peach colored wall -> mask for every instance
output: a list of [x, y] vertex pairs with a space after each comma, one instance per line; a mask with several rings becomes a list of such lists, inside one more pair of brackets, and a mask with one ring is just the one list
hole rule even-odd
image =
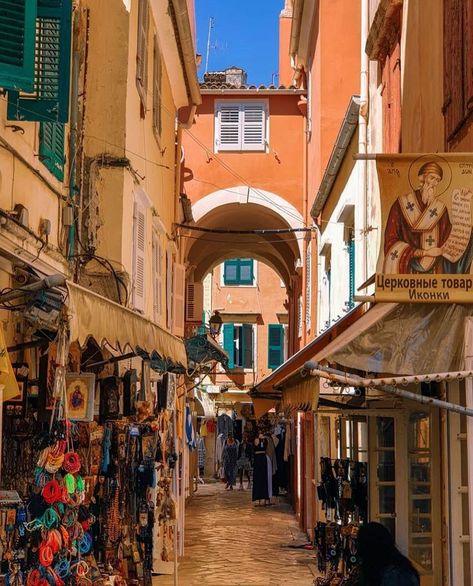
[[[235, 382], [250, 385], [261, 380], [271, 372], [268, 368], [268, 325], [280, 323], [276, 314], [287, 313], [283, 303], [287, 299], [286, 288], [281, 285], [281, 280], [275, 272], [261, 262], [257, 262], [256, 273], [256, 286], [251, 287], [233, 286], [222, 286], [221, 265], [214, 269], [212, 280], [212, 307], [222, 312], [233, 312], [260, 313], [262, 318], [258, 320], [256, 337], [257, 345], [257, 355], [255, 375], [255, 380], [253, 380], [253, 373], [235, 374], [232, 378]], [[226, 384], [230, 380], [225, 373], [217, 374], [217, 384]]]
[[289, 53], [290, 37], [292, 18], [283, 16], [281, 16], [279, 22], [279, 85], [290, 86], [292, 83], [294, 72], [291, 66]]
[[[193, 180], [185, 181], [184, 188], [193, 203], [212, 192], [237, 185], [248, 184], [274, 193], [284, 198], [302, 213], [303, 167], [302, 151], [304, 132], [304, 119], [297, 105], [299, 95], [280, 95], [270, 96], [246, 95], [246, 99], [268, 100], [270, 117], [269, 130], [269, 153], [220, 152], [213, 155], [214, 151], [214, 113], [216, 100], [241, 101], [246, 94], [238, 95], [218, 94], [216, 95], [203, 95], [203, 104], [197, 109], [196, 122], [189, 132], [209, 149], [209, 154], [201, 147], [185, 132], [183, 134], [186, 174], [191, 170]], [[218, 162], [217, 157], [241, 177], [238, 178]]]
[[313, 49], [311, 73], [311, 106], [312, 130], [308, 156], [308, 181], [309, 209], [318, 189], [342, 122], [351, 96], [360, 94], [360, 24], [361, 20], [360, 7], [361, 3], [350, 0], [321, 0], [319, 9], [315, 16], [320, 20], [313, 29], [319, 33], [314, 35], [318, 42]]

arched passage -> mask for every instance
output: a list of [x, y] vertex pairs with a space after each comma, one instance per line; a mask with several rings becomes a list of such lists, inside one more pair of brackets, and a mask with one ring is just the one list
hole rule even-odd
[[[193, 205], [193, 214], [196, 226], [211, 229], [246, 230], [265, 230], [294, 229], [303, 227], [303, 220], [299, 211], [291, 204], [276, 194], [267, 191], [240, 186], [236, 186], [231, 188], [214, 192], [202, 198]], [[279, 274], [289, 288], [290, 278], [295, 274], [297, 263], [302, 257], [302, 245], [303, 233], [292, 232], [280, 234], [236, 235], [217, 234], [193, 232], [188, 239], [186, 259], [189, 267], [193, 272], [195, 281], [200, 281], [208, 271], [225, 259], [235, 257], [251, 257], [268, 264]]]

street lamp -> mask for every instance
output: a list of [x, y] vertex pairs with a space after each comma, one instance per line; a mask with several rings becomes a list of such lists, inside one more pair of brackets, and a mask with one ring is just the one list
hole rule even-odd
[[209, 320], [210, 335], [214, 338], [214, 339], [218, 337], [221, 331], [222, 325], [222, 319], [219, 312], [217, 311], [216, 310]]

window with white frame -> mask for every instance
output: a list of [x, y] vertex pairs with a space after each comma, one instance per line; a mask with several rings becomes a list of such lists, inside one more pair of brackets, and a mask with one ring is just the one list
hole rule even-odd
[[228, 286], [239, 286], [243, 285], [248, 286], [253, 286], [256, 284], [255, 273], [255, 264], [253, 259], [247, 258], [237, 258], [235, 259], [230, 259], [225, 261], [223, 265], [223, 285]]
[[265, 151], [268, 143], [268, 121], [267, 106], [266, 102], [258, 101], [249, 101], [240, 103], [220, 102], [216, 103], [215, 121], [215, 151]]

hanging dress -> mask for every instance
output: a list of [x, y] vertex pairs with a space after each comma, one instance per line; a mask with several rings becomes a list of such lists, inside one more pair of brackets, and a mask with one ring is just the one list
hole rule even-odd
[[252, 499], [253, 501], [260, 500], [271, 499], [268, 474], [269, 469], [268, 460], [266, 453], [267, 445], [267, 440], [265, 439], [258, 439], [254, 449], [253, 474], [253, 482]]
[[236, 441], [232, 444], [226, 443], [223, 452], [223, 463], [224, 473], [225, 479], [230, 486], [234, 485], [236, 481], [237, 469], [238, 449], [238, 445]]

